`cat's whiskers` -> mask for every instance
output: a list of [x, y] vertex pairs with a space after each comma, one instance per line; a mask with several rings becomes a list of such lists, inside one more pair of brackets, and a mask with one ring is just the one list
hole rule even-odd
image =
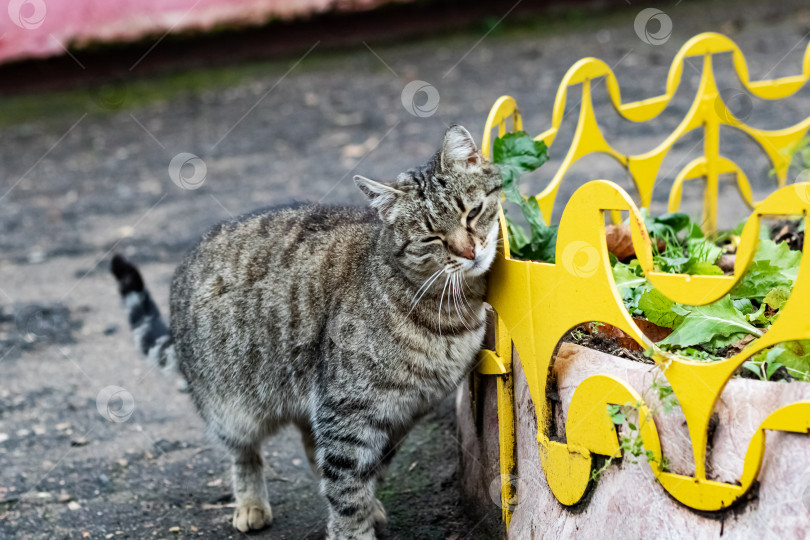
[[458, 308], [456, 302], [456, 271], [450, 275], [450, 291], [448, 301], [448, 307], [451, 307], [450, 302], [453, 301], [452, 307], [458, 315]]
[[465, 327], [468, 331], [472, 330], [467, 322], [467, 317], [469, 314], [461, 303], [461, 293], [460, 288], [461, 286], [459, 274], [462, 272], [455, 272], [453, 275], [453, 292], [455, 300], [456, 311]]
[[460, 283], [460, 287], [461, 293], [463, 300], [467, 307], [469, 311], [468, 312], [472, 314], [471, 317], [474, 318], [475, 316], [475, 311], [469, 303], [466, 297], [466, 294], [464, 289], [464, 285], [470, 286], [467, 283], [465, 274], [461, 274], [461, 279], [463, 279], [463, 283], [464, 284]]
[[[412, 304], [411, 311], [409, 311], [408, 316], [410, 314], [427, 291], [431, 287], [433, 282], [438, 278], [440, 273], [446, 270], [442, 267], [429, 277], [425, 281], [414, 294], [411, 302]], [[419, 298], [415, 298], [419, 295]], [[420, 291], [422, 292], [420, 296]]]
[[448, 273], [443, 287], [440, 299], [439, 309], [438, 314], [439, 312], [439, 335], [441, 338], [441, 323], [442, 307], [444, 296], [445, 289], [446, 289], [450, 279], [451, 275], [452, 274]]
[[462, 274], [462, 278], [463, 283], [460, 283], [461, 287], [460, 286], [462, 298], [466, 306], [467, 306], [468, 312], [473, 320], [476, 320], [476, 311], [470, 303], [466, 295], [466, 288], [470, 288], [467, 282], [465, 274]]

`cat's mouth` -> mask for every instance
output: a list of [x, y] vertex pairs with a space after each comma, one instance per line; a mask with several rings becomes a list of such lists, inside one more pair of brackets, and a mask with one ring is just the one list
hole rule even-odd
[[483, 248], [472, 260], [465, 260], [465, 264], [462, 266], [462, 270], [467, 276], [474, 277], [480, 276], [488, 271], [494, 259], [496, 251], [493, 243], [488, 243], [487, 247]]
[[490, 231], [486, 240], [481, 248], [476, 250], [476, 256], [471, 260], [465, 260], [462, 269], [467, 276], [474, 277], [479, 276], [487, 272], [495, 258], [498, 232], [497, 221]]

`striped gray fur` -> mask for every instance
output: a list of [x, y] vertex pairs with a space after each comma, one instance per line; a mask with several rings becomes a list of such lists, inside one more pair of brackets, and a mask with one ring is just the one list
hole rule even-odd
[[372, 539], [385, 522], [385, 512], [375, 495], [377, 481], [412, 425], [458, 385], [471, 368], [483, 338], [485, 275], [495, 255], [501, 178], [497, 167], [482, 159], [469, 133], [459, 125], [448, 129], [439, 151], [424, 165], [400, 174], [394, 182], [383, 183], [356, 176], [354, 180], [371, 201], [371, 208], [306, 205], [295, 208], [260, 211], [222, 224], [209, 231], [177, 268], [171, 287], [171, 339], [162, 329], [159, 315], [146, 290], [124, 292], [122, 283], [141, 280], [137, 270], [121, 259], [114, 263], [140, 349], [160, 359], [173, 357], [211, 434], [233, 453], [233, 480], [237, 506], [232, 522], [239, 531], [261, 529], [272, 520], [262, 473], [261, 442], [286, 423], [298, 426], [314, 471], [321, 477], [321, 491], [329, 503], [328, 536], [335, 539]]

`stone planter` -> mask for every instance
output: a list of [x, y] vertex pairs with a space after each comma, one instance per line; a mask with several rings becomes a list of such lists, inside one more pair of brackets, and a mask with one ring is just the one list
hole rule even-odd
[[[618, 460], [590, 485], [584, 501], [570, 507], [561, 504], [552, 493], [542, 471], [537, 440], [537, 417], [518, 355], [513, 356], [517, 467], [504, 480], [514, 488], [508, 537], [516, 539], [539, 538], [719, 538], [806, 538], [810, 522], [810, 439], [806, 434], [771, 432], [767, 434], [767, 444], [757, 487], [733, 508], [717, 512], [697, 512], [675, 501], [657, 482], [650, 466], [643, 460], [637, 464]], [[748, 444], [761, 422], [773, 411], [785, 405], [810, 398], [810, 384], [764, 382], [735, 378], [725, 388], [716, 406], [717, 421], [707, 451], [707, 476], [714, 480], [733, 483], [740, 477]], [[474, 398], [469, 384], [459, 390], [457, 404], [465, 498], [481, 517], [486, 519], [491, 531], [497, 528], [501, 517], [498, 421], [496, 386], [493, 376], [476, 376]], [[640, 393], [650, 385], [656, 368], [565, 342], [557, 353], [552, 370], [559, 399], [553, 402], [555, 430], [563, 434], [571, 398], [579, 383], [595, 374], [610, 374], [628, 382]], [[682, 410], [676, 408], [670, 413], [654, 414], [664, 453], [669, 459], [671, 471], [687, 475], [695, 475], [691, 443]]]

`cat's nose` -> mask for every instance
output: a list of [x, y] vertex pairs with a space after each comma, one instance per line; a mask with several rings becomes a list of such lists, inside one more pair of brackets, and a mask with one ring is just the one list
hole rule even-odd
[[447, 237], [447, 243], [449, 251], [454, 255], [469, 260], [475, 260], [475, 241], [467, 232], [462, 229], [459, 229]]
[[462, 250], [464, 251], [459, 252], [458, 255], [463, 258], [470, 260], [474, 260], [475, 256], [474, 250], [474, 246], [470, 245], [469, 245]]

